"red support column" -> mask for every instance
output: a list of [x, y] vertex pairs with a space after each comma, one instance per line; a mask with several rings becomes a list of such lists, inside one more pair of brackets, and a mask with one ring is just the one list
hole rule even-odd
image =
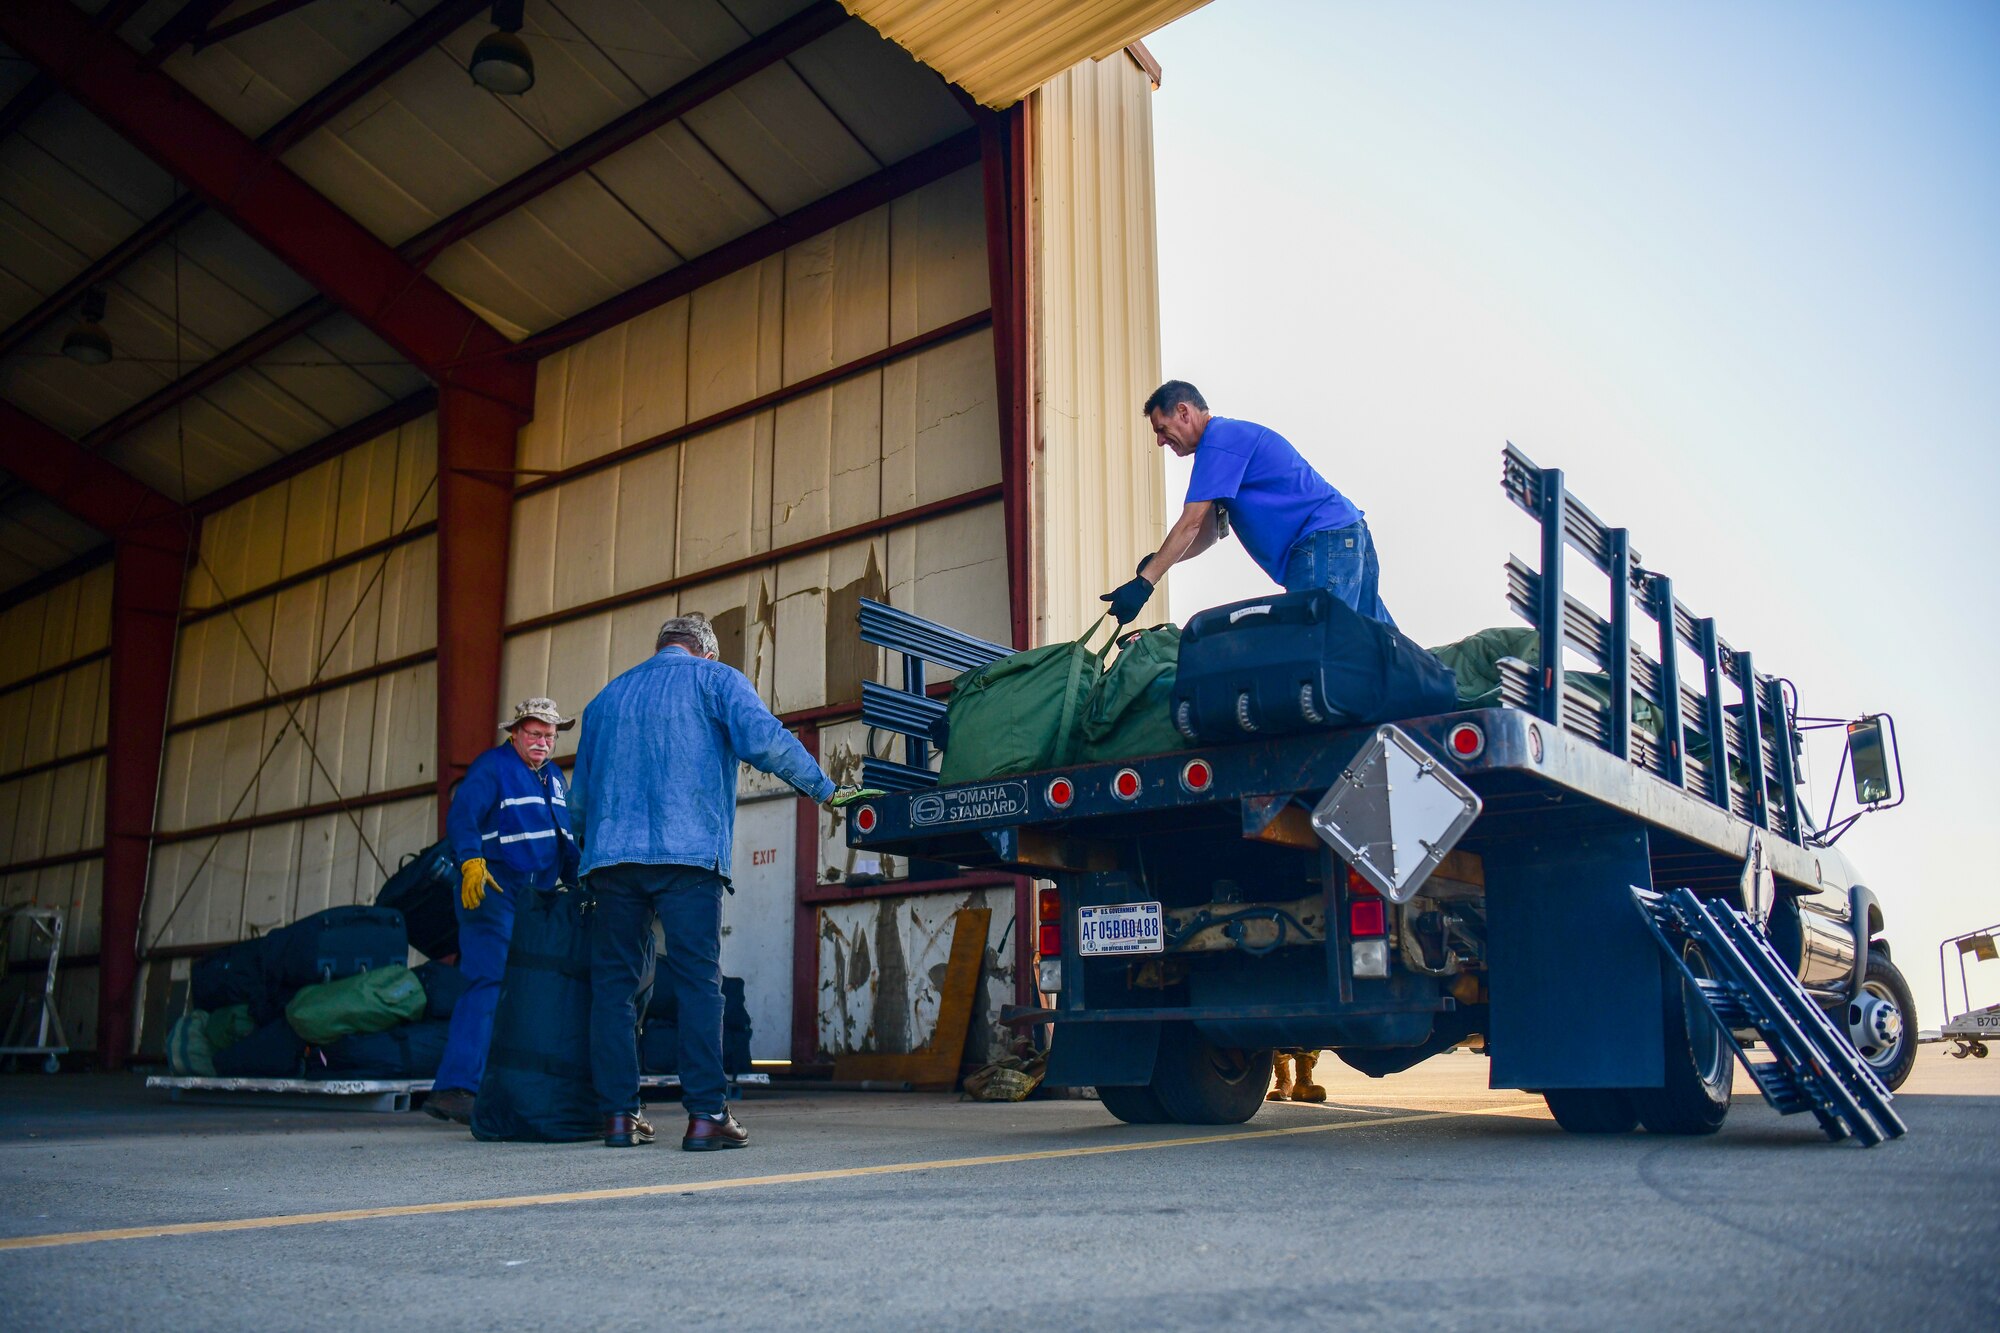
[[183, 586], [192, 533], [178, 515], [119, 533], [115, 556], [110, 657], [105, 831], [102, 886], [98, 1030], [98, 1054], [104, 1069], [121, 1070], [132, 1049], [137, 995], [138, 948]]
[[527, 417], [506, 403], [448, 384], [439, 390], [438, 403], [437, 768], [438, 820], [441, 831], [452, 785], [480, 753], [497, 743], [500, 707], [499, 688], [517, 433]]

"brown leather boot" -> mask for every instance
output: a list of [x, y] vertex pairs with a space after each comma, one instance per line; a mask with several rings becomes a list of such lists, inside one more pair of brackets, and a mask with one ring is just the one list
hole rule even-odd
[[1281, 1051], [1274, 1054], [1274, 1083], [1266, 1096], [1266, 1100], [1283, 1101], [1290, 1099], [1293, 1086], [1291, 1055]]
[[1318, 1059], [1318, 1052], [1302, 1052], [1294, 1053], [1293, 1062], [1297, 1072], [1295, 1082], [1291, 1092], [1291, 1101], [1306, 1103], [1323, 1103], [1328, 1099], [1325, 1088], [1315, 1083], [1312, 1076]]
[[431, 1092], [426, 1096], [422, 1110], [433, 1118], [470, 1126], [474, 1107], [474, 1095], [465, 1089], [446, 1089]]
[[709, 1151], [747, 1147], [749, 1139], [748, 1132], [726, 1111], [722, 1120], [713, 1120], [701, 1115], [690, 1115], [682, 1145], [684, 1151]]
[[610, 1115], [604, 1118], [603, 1129], [603, 1140], [606, 1147], [636, 1146], [653, 1143], [655, 1135], [653, 1127], [638, 1113]]

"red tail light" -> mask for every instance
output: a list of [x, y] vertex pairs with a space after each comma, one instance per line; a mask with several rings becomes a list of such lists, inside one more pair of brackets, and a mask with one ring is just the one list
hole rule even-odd
[[1377, 889], [1363, 877], [1358, 870], [1351, 867], [1347, 871], [1347, 888], [1350, 896], [1379, 896]]
[[1213, 783], [1213, 771], [1209, 764], [1202, 759], [1194, 759], [1187, 762], [1182, 771], [1181, 782], [1186, 790], [1197, 793], [1204, 791]]
[[1139, 774], [1133, 768], [1120, 769], [1111, 782], [1112, 792], [1119, 800], [1130, 801], [1135, 800], [1141, 792], [1142, 784]]
[[1385, 904], [1378, 896], [1353, 900], [1349, 905], [1350, 936], [1355, 939], [1380, 937], [1386, 934], [1386, 917]]
[[1060, 891], [1052, 887], [1038, 890], [1038, 953], [1045, 958], [1059, 958], [1062, 953], [1061, 919], [1062, 915]]
[[1067, 808], [1072, 802], [1074, 797], [1074, 787], [1069, 779], [1060, 777], [1049, 781], [1045, 791], [1045, 796], [1049, 807], [1059, 810]]
[[1447, 744], [1453, 755], [1462, 760], [1472, 760], [1482, 755], [1486, 747], [1486, 739], [1480, 727], [1471, 723], [1461, 723], [1451, 728], [1447, 736]]
[[878, 814], [872, 805], [862, 805], [856, 812], [854, 816], [854, 824], [856, 829], [863, 834], [871, 833], [878, 824]]

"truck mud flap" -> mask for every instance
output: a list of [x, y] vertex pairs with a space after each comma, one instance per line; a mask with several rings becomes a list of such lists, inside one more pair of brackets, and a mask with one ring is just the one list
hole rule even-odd
[[1055, 1026], [1044, 1082], [1054, 1086], [1077, 1087], [1114, 1086], [1145, 1086], [1151, 1083], [1160, 1046], [1161, 1023], [1152, 1021], [1108, 1023], [1069, 1023]]

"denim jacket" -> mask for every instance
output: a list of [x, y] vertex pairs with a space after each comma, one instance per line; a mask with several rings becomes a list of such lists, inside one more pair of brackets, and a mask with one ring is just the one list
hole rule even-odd
[[531, 769], [509, 742], [504, 742], [475, 759], [452, 798], [446, 823], [453, 859], [459, 864], [476, 857], [486, 857], [489, 870], [504, 889], [553, 887], [559, 878], [574, 880], [579, 856], [573, 841], [564, 780], [553, 762], [545, 762], [539, 770]]
[[613, 679], [585, 708], [569, 797], [574, 828], [582, 845], [581, 874], [615, 864], [688, 865], [730, 874], [739, 761], [778, 777], [817, 802], [831, 797], [836, 785], [761, 701], [746, 678], [734, 668], [670, 646]]

